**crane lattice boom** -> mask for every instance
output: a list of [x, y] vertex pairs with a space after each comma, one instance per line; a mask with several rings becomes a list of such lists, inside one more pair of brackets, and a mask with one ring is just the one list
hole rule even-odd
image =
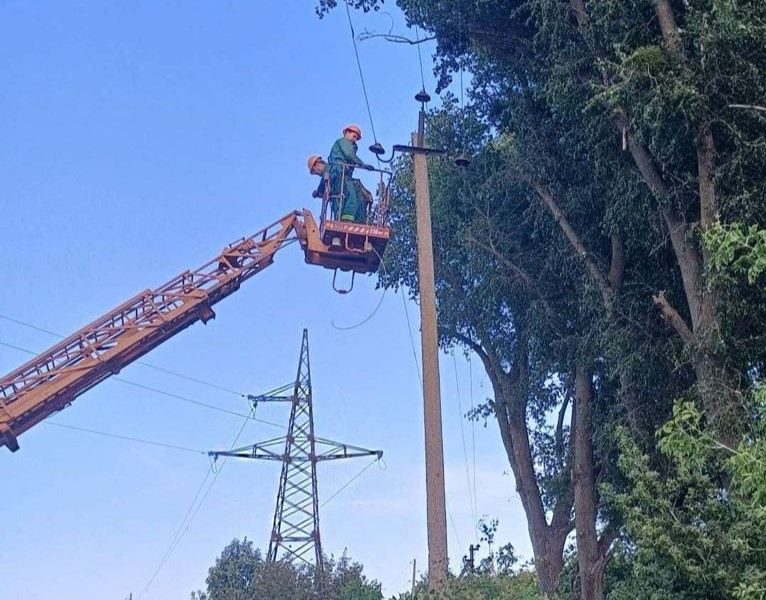
[[156, 289], [142, 292], [0, 379], [0, 447], [5, 444], [12, 450], [18, 450], [17, 436], [70, 403], [78, 396], [145, 354], [166, 340], [199, 320], [206, 322], [215, 317], [212, 306], [238, 289], [242, 283], [271, 264], [276, 253], [295, 229], [302, 246], [306, 245], [305, 225], [301, 212], [295, 211], [253, 235], [230, 244], [216, 257], [195, 270], [187, 270]]
[[336, 270], [369, 273], [377, 269], [389, 238], [389, 231], [385, 224], [387, 212], [387, 188], [383, 188], [385, 194], [375, 224], [334, 221], [325, 218], [328, 202], [325, 197], [319, 224], [308, 209], [292, 212], [253, 235], [230, 244], [217, 256], [197, 269], [184, 272], [158, 288], [144, 291], [10, 373], [0, 380], [0, 447], [5, 445], [14, 451], [18, 450], [18, 436], [44, 419], [67, 406], [78, 396], [139, 358], [180, 331], [200, 320], [205, 323], [215, 317], [212, 306], [238, 289], [242, 283], [271, 264], [277, 251], [289, 241], [298, 239], [307, 263]]

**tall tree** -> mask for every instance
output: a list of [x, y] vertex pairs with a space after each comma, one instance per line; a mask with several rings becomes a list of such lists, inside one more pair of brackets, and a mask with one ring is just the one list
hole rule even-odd
[[[766, 119], [762, 113], [732, 105], [758, 105], [766, 91], [766, 4], [755, 0], [536, 0], [444, 1], [398, 0], [409, 22], [437, 40], [436, 70], [442, 89], [462, 66], [473, 74], [468, 110], [445, 106], [446, 119], [431, 118], [429, 132], [435, 142], [473, 151], [477, 160], [466, 175], [433, 165], [435, 197], [443, 206], [442, 222], [435, 221], [439, 251], [439, 315], [445, 344], [463, 343], [482, 357], [496, 395], [488, 407], [496, 417], [527, 516], [543, 591], [549, 594], [562, 567], [560, 533], [576, 527], [581, 593], [586, 597], [601, 597], [601, 575], [620, 522], [600, 501], [597, 482], [621, 477], [605, 433], [623, 422], [647, 452], [654, 452], [654, 430], [669, 416], [673, 398], [699, 399], [715, 439], [731, 446], [747, 427], [749, 389], [763, 370], [765, 321], [747, 318], [761, 312], [763, 295], [730, 278], [723, 284], [709, 280], [713, 254], [700, 241], [720, 221], [764, 224]], [[540, 425], [556, 409], [559, 431], [551, 439], [566, 442], [563, 454], [547, 451]], [[413, 283], [414, 266], [397, 254], [390, 255], [397, 272], [383, 282]], [[399, 251], [413, 237], [405, 219], [399, 225]], [[351, 7], [378, 9], [379, 0], [348, 0]], [[334, 7], [335, 0], [319, 0], [319, 15]], [[570, 430], [562, 428], [569, 410]]]

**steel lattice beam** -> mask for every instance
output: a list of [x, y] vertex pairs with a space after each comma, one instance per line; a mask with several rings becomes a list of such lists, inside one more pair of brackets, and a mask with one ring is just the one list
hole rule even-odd
[[308, 332], [304, 329], [298, 369], [292, 396], [248, 396], [254, 402], [290, 402], [292, 407], [286, 436], [227, 451], [209, 452], [214, 457], [225, 456], [276, 461], [280, 461], [282, 466], [267, 560], [275, 561], [279, 555], [285, 558], [311, 564], [309, 558], [312, 553], [317, 570], [322, 570], [322, 555], [319, 519], [316, 464], [322, 461], [368, 456], [382, 457], [382, 451], [363, 448], [316, 437], [314, 432], [313, 409], [308, 340]]
[[215, 317], [212, 306], [238, 289], [242, 283], [271, 264], [275, 253], [283, 246], [294, 229], [301, 226], [297, 210], [253, 235], [230, 244], [216, 257], [195, 270], [186, 271], [155, 289], [142, 292], [0, 379], [0, 447], [7, 445], [12, 450], [18, 449], [17, 436], [70, 403], [78, 396], [142, 356], [166, 340], [199, 320], [206, 322]]

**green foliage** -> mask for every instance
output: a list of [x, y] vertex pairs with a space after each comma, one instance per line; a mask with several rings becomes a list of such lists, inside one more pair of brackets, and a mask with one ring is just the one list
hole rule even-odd
[[[471, 168], [459, 171], [446, 161], [429, 160], [434, 231], [440, 340], [444, 348], [460, 345], [492, 351], [525, 399], [511, 418], [527, 424], [537, 483], [548, 513], [571, 492], [571, 452], [568, 423], [557, 418], [568, 394], [573, 367], [587, 365], [596, 374], [593, 419], [594, 462], [605, 493], [599, 499], [598, 527], [619, 531], [607, 587], [609, 598], [764, 598], [763, 497], [763, 411], [754, 391], [766, 368], [766, 177], [766, 114], [731, 107], [735, 104], [762, 104], [766, 94], [766, 3], [761, 0], [670, 0], [678, 30], [667, 40], [658, 22], [657, 2], [646, 0], [444, 0], [397, 0], [408, 21], [436, 39], [435, 70], [443, 90], [462, 66], [473, 75], [466, 107], [447, 94], [443, 106], [428, 114], [428, 143], [472, 156]], [[403, 158], [397, 169], [393, 233], [380, 283], [417, 290], [411, 163]], [[716, 404], [734, 406], [748, 436], [727, 451], [708, 429]], [[618, 240], [624, 251], [624, 281], [612, 288], [614, 305], [610, 311], [594, 269], [608, 275]], [[714, 140], [711, 206], [702, 213], [700, 172], [707, 130]], [[548, 190], [586, 251], [576, 250], [541, 198], [540, 189]], [[661, 291], [691, 332], [683, 341], [651, 299]], [[712, 363], [716, 378], [703, 414], [690, 402], [701, 397], [698, 382]], [[671, 210], [685, 230], [686, 256], [671, 244], [666, 212]], [[662, 187], [652, 190], [631, 151], [643, 147]], [[684, 257], [699, 254], [700, 274], [681, 279]], [[496, 395], [476, 410], [477, 417], [493, 417], [503, 398]], [[691, 296], [703, 292], [712, 301], [709, 315], [694, 310]], [[352, 0], [351, 7], [377, 11], [381, 0]], [[337, 5], [335, 0], [317, 0], [322, 15]]]
[[267, 563], [259, 549], [254, 549], [252, 543], [246, 539], [242, 541], [235, 539], [223, 551], [209, 570], [205, 590], [191, 593], [192, 600], [382, 600], [380, 584], [367, 579], [360, 564], [351, 562], [345, 553], [339, 559], [327, 558], [317, 586], [315, 569], [306, 565], [296, 565], [283, 561]]
[[755, 224], [748, 226], [737, 223], [726, 225], [718, 224], [707, 231], [704, 236], [705, 245], [711, 253], [710, 267], [714, 275], [728, 275], [746, 274], [748, 283], [753, 286], [766, 269], [766, 230]]
[[[537, 590], [537, 582], [533, 573], [527, 572], [522, 572], [517, 574], [497, 574], [485, 573], [458, 578], [450, 577], [447, 583], [446, 596], [447, 600], [544, 600]], [[428, 593], [424, 582], [416, 587], [414, 595], [407, 593], [399, 595], [395, 600], [427, 600], [433, 596]]]
[[640, 451], [623, 429], [619, 434], [622, 451], [620, 468], [632, 484], [629, 491], [617, 493], [607, 489], [606, 498], [624, 515], [626, 537], [619, 549], [621, 570], [608, 598], [618, 600], [638, 597], [656, 599], [761, 599], [766, 597], [766, 550], [763, 534], [766, 529], [766, 415], [763, 410], [764, 388], [758, 388], [753, 434], [742, 440], [736, 448], [726, 447], [706, 431], [704, 415], [690, 402], [677, 402], [672, 417], [658, 432], [661, 462], [654, 465], [650, 456]]

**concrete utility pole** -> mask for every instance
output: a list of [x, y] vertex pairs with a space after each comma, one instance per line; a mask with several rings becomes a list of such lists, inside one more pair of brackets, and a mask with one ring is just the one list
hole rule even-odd
[[418, 148], [424, 148], [424, 126], [425, 114], [422, 107], [419, 114], [418, 133], [413, 135], [413, 154], [416, 206], [417, 248], [419, 290], [421, 321], [421, 339], [423, 374], [425, 444], [428, 553], [428, 574], [429, 588], [437, 593], [437, 597], [443, 597], [448, 567], [445, 489], [438, 351], [431, 214], [426, 152], [418, 152]]

